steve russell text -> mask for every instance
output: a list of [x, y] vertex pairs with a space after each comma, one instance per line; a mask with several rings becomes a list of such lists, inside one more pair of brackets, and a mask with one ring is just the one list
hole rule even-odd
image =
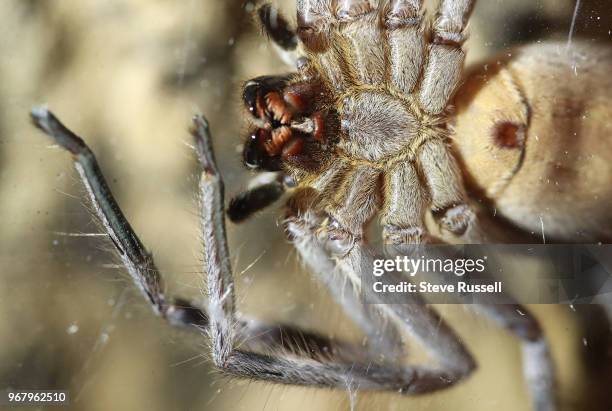
[[[443, 275], [450, 274], [460, 277], [470, 273], [481, 273], [485, 271], [487, 257], [479, 258], [464, 258], [450, 259], [438, 258], [398, 256], [394, 259], [374, 259], [373, 273], [374, 277], [380, 277], [389, 272], [400, 272], [413, 277], [417, 274], [435, 273]], [[450, 281], [446, 284], [433, 283], [428, 281], [412, 282], [404, 281], [388, 284], [381, 281], [374, 281], [373, 287], [374, 292], [379, 293], [493, 293], [502, 293], [502, 281], [497, 281], [485, 284], [474, 284], [464, 281]]]

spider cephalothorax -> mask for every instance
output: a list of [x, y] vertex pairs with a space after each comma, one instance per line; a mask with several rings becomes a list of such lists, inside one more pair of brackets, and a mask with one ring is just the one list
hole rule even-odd
[[244, 156], [247, 166], [270, 171], [285, 171], [298, 185], [289, 207], [296, 216], [310, 209], [334, 222], [332, 238], [340, 233], [357, 241], [361, 237], [362, 227], [380, 210], [385, 239], [390, 244], [418, 243], [428, 238], [423, 229], [424, 215], [428, 207], [438, 216], [442, 227], [453, 234], [463, 234], [474, 218], [466, 204], [457, 167], [446, 145], [445, 112], [446, 104], [456, 85], [463, 60], [461, 48], [463, 23], [469, 11], [468, 3], [456, 10], [460, 14], [438, 18], [431, 46], [427, 47], [421, 13], [415, 2], [393, 0], [384, 6], [366, 0], [346, 2], [305, 1], [298, 6], [298, 35], [303, 45], [303, 56], [296, 60], [298, 71], [295, 75], [258, 77], [245, 84], [243, 98], [256, 127], [245, 145]]

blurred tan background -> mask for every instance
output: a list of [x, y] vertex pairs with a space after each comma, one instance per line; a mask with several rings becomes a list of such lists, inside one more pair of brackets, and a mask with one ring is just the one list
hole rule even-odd
[[[68, 156], [29, 124], [28, 111], [33, 104], [48, 104], [69, 126], [83, 136], [96, 153], [118, 201], [149, 249], [153, 251], [168, 283], [168, 293], [201, 301], [195, 162], [186, 130], [193, 112], [203, 111], [211, 122], [215, 145], [229, 196], [243, 189], [250, 174], [240, 164], [238, 148], [246, 128], [239, 98], [241, 82], [254, 76], [287, 71], [252, 21], [253, 3], [240, 0], [5, 0], [0, 3], [0, 389], [70, 389], [73, 410], [333, 410], [350, 408], [348, 393], [230, 380], [212, 371], [207, 354], [207, 342], [197, 334], [174, 330], [155, 317], [119, 266], [105, 237], [74, 235], [100, 233]], [[245, 224], [228, 227], [239, 296], [239, 309], [267, 319], [291, 321], [329, 333], [353, 335], [350, 326], [328, 297], [304, 273], [276, 223], [278, 211], [273, 207]], [[447, 391], [417, 398], [406, 398], [393, 394], [358, 393], [356, 410], [474, 410], [521, 411], [529, 408], [521, 374], [519, 347], [514, 339], [460, 306], [445, 306], [440, 309], [473, 351], [481, 368], [471, 379]], [[471, 24], [470, 63], [494, 54], [505, 47], [553, 36], [567, 38], [574, 6], [573, 0], [480, 0]], [[593, 378], [583, 361], [591, 343], [576, 313], [565, 306], [532, 307], [552, 341], [565, 410], [611, 409], [609, 394], [598, 391], [604, 380]], [[610, 1], [583, 1], [576, 27], [577, 35], [610, 43]], [[294, 15], [293, 0], [275, 2], [290, 16]]]

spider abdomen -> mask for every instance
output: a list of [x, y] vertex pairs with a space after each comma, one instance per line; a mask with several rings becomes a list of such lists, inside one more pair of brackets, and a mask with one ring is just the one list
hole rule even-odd
[[523, 47], [512, 53], [510, 58], [476, 66], [469, 73], [455, 99], [456, 115], [453, 121], [453, 144], [463, 166], [463, 171], [471, 185], [502, 216], [525, 231], [539, 232], [545, 227], [547, 238], [568, 241], [578, 238], [585, 242], [612, 238], [610, 205], [612, 190], [610, 185], [612, 146], [609, 137], [611, 128], [609, 120], [612, 114], [609, 98], [612, 81], [609, 75], [612, 59], [610, 49], [578, 41], [569, 50], [565, 43], [550, 42]]

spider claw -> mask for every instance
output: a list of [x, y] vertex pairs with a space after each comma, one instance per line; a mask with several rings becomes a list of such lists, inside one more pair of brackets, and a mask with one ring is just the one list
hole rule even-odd
[[31, 119], [34, 125], [46, 134], [54, 139], [56, 143], [74, 155], [90, 153], [89, 149], [83, 140], [70, 130], [45, 106], [33, 107], [30, 113]]
[[444, 230], [448, 231], [455, 235], [459, 236], [465, 234], [465, 233], [475, 219], [475, 214], [467, 205], [463, 204], [462, 205], [454, 206], [446, 210], [440, 221], [440, 227]]
[[409, 244], [421, 244], [425, 237], [423, 228], [417, 227], [409, 227], [405, 228], [392, 225], [388, 225], [384, 227], [383, 233], [384, 243], [391, 246]]
[[317, 231], [322, 241], [325, 241], [328, 247], [333, 254], [337, 256], [344, 256], [350, 252], [353, 248], [362, 238], [353, 234], [341, 226], [339, 222], [332, 217], [328, 217], [324, 220], [326, 224], [321, 226]]

